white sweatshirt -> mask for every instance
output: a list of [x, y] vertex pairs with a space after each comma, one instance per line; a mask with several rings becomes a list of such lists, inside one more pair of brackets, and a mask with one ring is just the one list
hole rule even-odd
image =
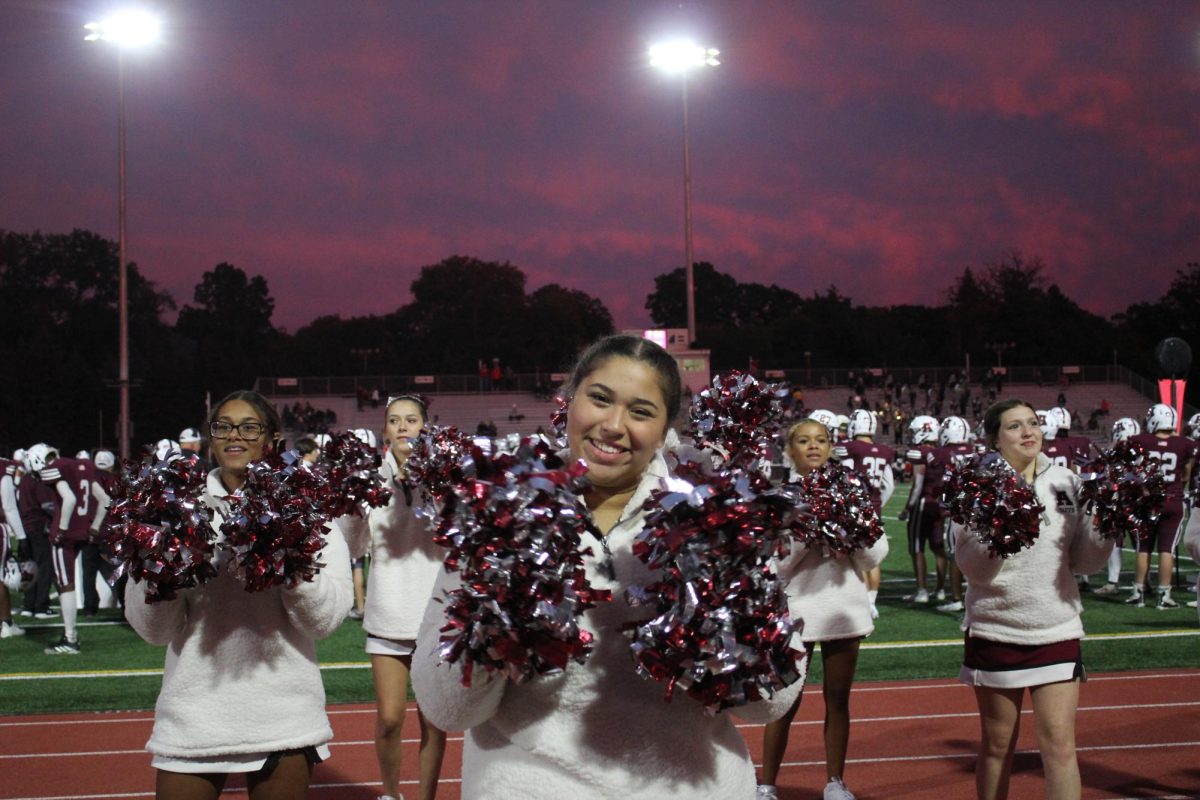
[[372, 509], [368, 518], [371, 540], [371, 568], [367, 592], [363, 627], [368, 634], [387, 639], [410, 640], [416, 638], [419, 626], [443, 563], [444, 550], [434, 543], [426, 521], [419, 518], [414, 513], [421, 499], [416, 495], [410, 507], [402, 488], [392, 482], [400, 470], [390, 448], [381, 468], [385, 481], [394, 491], [388, 506]]
[[874, 625], [870, 612], [870, 603], [863, 574], [882, 563], [889, 550], [887, 536], [881, 536], [872, 547], [839, 557], [802, 544], [793, 545], [791, 553], [779, 563], [778, 574], [784, 585], [792, 618], [803, 623], [799, 631], [793, 634], [793, 644], [864, 637], [873, 632]]
[[973, 529], [955, 526], [955, 558], [968, 583], [962, 629], [981, 639], [1023, 645], [1047, 644], [1081, 638], [1084, 634], [1081, 618], [1082, 607], [1074, 574], [1091, 574], [1103, 567], [1114, 544], [1098, 535], [1090, 514], [1084, 513], [1079, 504], [1080, 478], [1073, 471], [1053, 464], [1045, 455], [1038, 453], [1033, 488], [1045, 509], [1035, 544], [1005, 559], [992, 557]]
[[[599, 544], [586, 563], [586, 575], [595, 588], [612, 590], [614, 599], [584, 613], [581, 626], [595, 634], [594, 649], [585, 665], [571, 662], [561, 674], [539, 677], [518, 685], [476, 669], [471, 688], [462, 687], [460, 666], [438, 663], [436, 648], [444, 618], [443, 591], [457, 586], [457, 574], [440, 574], [435, 599], [426, 609], [413, 662], [413, 684], [424, 714], [442, 730], [464, 731], [462, 800], [601, 800], [661, 800], [678, 797], [693, 800], [751, 800], [756, 792], [754, 768], [747, 747], [729, 712], [708, 716], [702, 704], [679, 692], [670, 703], [664, 702], [665, 685], [638, 676], [621, 625], [648, 617], [648, 609], [630, 607], [624, 600], [624, 589], [651, 581], [651, 572], [630, 550], [635, 536], [643, 528], [642, 504], [652, 490], [664, 486], [668, 468], [660, 456], [655, 458], [607, 539], [617, 580], [608, 580], [598, 568], [603, 556]], [[791, 706], [803, 686], [800, 680], [771, 698], [736, 710], [738, 717], [759, 723], [777, 719]]]
[[[278, 587], [251, 594], [227, 569], [228, 554], [218, 557], [218, 575], [201, 586], [180, 592], [175, 600], [145, 603], [145, 584], [130, 580], [126, 588], [126, 617], [141, 637], [151, 644], [168, 645], [162, 685], [156, 705], [154, 725], [147, 749], [159, 756], [185, 758], [270, 752], [323, 744], [333, 737], [325, 710], [325, 696], [314, 643], [334, 632], [348, 614], [353, 595], [347, 550], [342, 536], [328, 535], [319, 557], [325, 566], [313, 580], [288, 589]], [[210, 473], [203, 503], [214, 511], [212, 527], [219, 531], [226, 492], [215, 470]]]

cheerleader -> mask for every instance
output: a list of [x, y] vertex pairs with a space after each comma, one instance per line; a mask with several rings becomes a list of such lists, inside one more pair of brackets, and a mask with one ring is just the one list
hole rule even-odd
[[[219, 797], [230, 773], [244, 773], [250, 798], [303, 798], [315, 763], [328, 758], [332, 733], [325, 709], [325, 695], [314, 642], [333, 633], [345, 617], [351, 602], [349, 561], [343, 537], [329, 534], [317, 558], [325, 565], [312, 581], [250, 593], [226, 565], [228, 555], [218, 556], [217, 575], [199, 586], [180, 591], [175, 599], [146, 603], [146, 584], [131, 580], [126, 587], [126, 614], [131, 625], [148, 643], [169, 646], [148, 749], [157, 772], [156, 797], [206, 800]], [[282, 430], [278, 414], [266, 399], [254, 391], [236, 391], [215, 407], [206, 426], [217, 468], [209, 473], [202, 501], [212, 512], [212, 525], [218, 536], [227, 508], [226, 497], [244, 485], [248, 465], [275, 449]]]
[[[633, 554], [633, 542], [645, 523], [644, 503], [652, 491], [668, 487], [668, 469], [661, 450], [682, 401], [682, 386], [676, 360], [658, 345], [637, 336], [615, 335], [597, 341], [583, 353], [566, 384], [568, 458], [586, 460], [590, 485], [583, 497], [599, 535], [583, 565], [591, 586], [612, 591], [612, 599], [585, 611], [579, 625], [594, 634], [593, 650], [584, 664], [570, 663], [563, 671], [515, 684], [502, 675], [477, 669], [465, 687], [461, 663], [441, 663], [436, 650], [446, 611], [437, 599], [458, 584], [458, 574], [441, 574], [434, 602], [427, 607], [413, 663], [414, 686], [424, 713], [442, 729], [464, 731], [462, 799], [486, 798], [659, 800], [672, 797], [706, 800], [750, 798], [755, 792], [754, 768], [746, 745], [729, 713], [709, 714], [702, 704], [680, 694], [664, 703], [662, 684], [637, 675], [624, 626], [646, 619], [646, 609], [629, 606], [624, 590], [654, 581], [654, 572]], [[763, 723], [782, 715], [802, 688], [799, 681], [769, 698], [733, 710], [746, 721]]]
[[[792, 646], [803, 653], [804, 662], [810, 661], [815, 643], [820, 643], [823, 672], [823, 695], [825, 703], [824, 740], [828, 780], [823, 793], [824, 800], [851, 800], [855, 797], [843, 782], [850, 727], [849, 700], [861, 639], [873, 632], [874, 624], [864, 574], [879, 566], [888, 553], [888, 540], [882, 535], [872, 547], [844, 556], [797, 544], [779, 567], [779, 579], [784, 583], [792, 618], [804, 620], [802, 629], [793, 635]], [[793, 480], [823, 467], [829, 461], [832, 450], [831, 431], [821, 422], [810, 419], [798, 422], [787, 432], [788, 453], [793, 465]], [[790, 726], [800, 705], [799, 693], [784, 716], [764, 727], [762, 783], [756, 796], [762, 800], [774, 800], [777, 796], [775, 782], [788, 742]]]
[[1083, 633], [1078, 585], [1072, 573], [1090, 574], [1105, 563], [1113, 544], [1101, 538], [1079, 501], [1081, 479], [1071, 470], [1054, 464], [1041, 452], [1042, 434], [1035, 409], [1014, 398], [992, 405], [984, 414], [984, 429], [990, 445], [1034, 490], [1044, 510], [1035, 544], [1007, 558], [994, 557], [971, 527], [957, 527], [955, 555], [968, 584], [964, 623], [965, 651], [960, 680], [974, 688], [981, 720], [981, 745], [976, 764], [976, 795], [983, 800], [1002, 800], [1007, 797], [1013, 756], [1017, 745], [1022, 701], [1027, 688], [1031, 697], [1048, 799], [1079, 798], [1082, 789], [1075, 749], [1075, 719], [1083, 670], [1080, 643]]
[[[399, 798], [403, 723], [407, 709], [409, 676], [419, 624], [442, 563], [442, 556], [424, 522], [417, 517], [411, 488], [403, 482], [404, 465], [411, 450], [410, 440], [418, 435], [428, 419], [424, 400], [412, 394], [389, 399], [386, 407], [384, 437], [389, 444], [381, 472], [394, 493], [389, 505], [372, 510], [368, 519], [371, 544], [371, 577], [367, 590], [363, 627], [367, 634], [366, 651], [370, 656], [377, 703], [375, 747], [386, 799]], [[431, 724], [418, 708], [420, 732], [419, 765], [421, 800], [432, 800], [436, 792], [446, 740], [445, 732]]]

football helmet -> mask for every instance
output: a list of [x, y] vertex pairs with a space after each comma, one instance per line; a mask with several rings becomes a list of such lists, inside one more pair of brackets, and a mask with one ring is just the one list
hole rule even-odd
[[201, 436], [199, 431], [193, 427], [188, 427], [181, 431], [179, 435], [178, 440], [181, 444], [186, 443], [196, 443], [201, 441]]
[[1160, 403], [1154, 405], [1149, 409], [1146, 419], [1146, 429], [1148, 433], [1155, 433], [1161, 431], [1175, 432], [1177, 427], [1177, 417], [1175, 409], [1166, 404]]
[[110, 451], [105, 449], [101, 449], [96, 451], [94, 458], [94, 463], [97, 468], [105, 470], [112, 469], [116, 463], [115, 455]]
[[1194, 438], [1192, 439], [1200, 438], [1200, 413], [1196, 413], [1190, 417], [1187, 424], [1189, 437]]
[[59, 457], [58, 451], [50, 445], [43, 443], [37, 443], [28, 448], [25, 461], [28, 471], [35, 473], [39, 472]]
[[365, 428], [353, 429], [352, 434], [361, 441], [366, 444], [372, 449], [377, 449], [377, 438], [374, 432]]
[[850, 418], [846, 415], [838, 414], [836, 417], [836, 426], [839, 436], [838, 438], [844, 438], [848, 437], [848, 431], [850, 422]]
[[911, 420], [908, 427], [911, 443], [917, 445], [924, 443], [937, 443], [939, 434], [939, 425], [937, 419], [928, 415], [918, 415]]
[[943, 446], [954, 444], [963, 444], [969, 441], [970, 435], [970, 427], [966, 420], [958, 416], [949, 416], [942, 421], [939, 433], [939, 443]]
[[91, 453], [87, 450], [80, 450], [75, 454], [75, 458], [79, 460], [91, 460]]
[[156, 457], [159, 461], [169, 460], [172, 455], [181, 455], [182, 451], [178, 442], [165, 438], [160, 440], [156, 443], [154, 452]]
[[1057, 432], [1057, 427], [1051, 423], [1049, 410], [1036, 410], [1035, 412], [1039, 421], [1039, 425], [1042, 431], [1044, 440], [1048, 441], [1054, 439]]
[[[32, 560], [18, 561], [10, 551], [0, 570], [0, 579], [10, 592], [26, 592], [34, 585], [37, 575], [37, 564]], [[7, 525], [2, 525], [5, 529], [0, 535], [8, 536]]]
[[11, 460], [17, 464], [23, 469], [26, 469], [27, 451], [23, 448], [18, 448], [13, 451]]
[[850, 416], [850, 420], [847, 432], [848, 437], [852, 439], [858, 436], [869, 436], [874, 437], [877, 433], [878, 421], [875, 413], [867, 409], [857, 409]]
[[1067, 409], [1059, 406], [1049, 409], [1046, 413], [1046, 423], [1058, 430], [1070, 430], [1072, 422], [1070, 413]]
[[819, 409], [811, 411], [808, 415], [808, 418], [821, 423], [832, 433], [837, 430], [838, 423], [837, 416], [831, 411], [824, 409]]
[[1120, 442], [1140, 433], [1141, 429], [1139, 424], [1135, 419], [1128, 417], [1123, 417], [1114, 422], [1111, 429], [1111, 437], [1113, 442]]
[[313, 434], [313, 438], [316, 442], [319, 448], [323, 449], [330, 441], [330, 435], [326, 433]]

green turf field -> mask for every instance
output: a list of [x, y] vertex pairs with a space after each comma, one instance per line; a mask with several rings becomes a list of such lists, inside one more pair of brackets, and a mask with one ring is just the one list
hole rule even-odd
[[[120, 624], [118, 611], [102, 611], [99, 617], [80, 621], [81, 654], [77, 656], [44, 656], [42, 649], [61, 635], [61, 622], [17, 619], [29, 631], [25, 637], [0, 640], [0, 715], [152, 708], [158, 691], [165, 648], [147, 645], [128, 627]], [[909, 488], [902, 484], [885, 512], [892, 551], [885, 562], [876, 632], [867, 640], [859, 660], [858, 681], [915, 678], [956, 678], [961, 658], [961, 635], [958, 616], [935, 611], [934, 603], [919, 609], [903, 602], [900, 596], [912, 592], [911, 562], [905, 550], [904, 525], [895, 519]], [[1085, 664], [1091, 672], [1192, 666], [1200, 665], [1200, 636], [1196, 611], [1182, 606], [1192, 596], [1188, 590], [1176, 590], [1182, 608], [1169, 611], [1124, 606], [1123, 595], [1107, 598], [1084, 594], [1084, 624], [1090, 638], [1084, 643]], [[373, 700], [370, 674], [363, 651], [364, 635], [360, 623], [348, 620], [339, 631], [317, 647], [330, 702], [363, 702]], [[1196, 579], [1196, 566], [1184, 560], [1183, 578], [1190, 586]], [[820, 678], [819, 658], [814, 658], [812, 681]], [[1132, 573], [1132, 555], [1126, 554], [1126, 573]], [[20, 597], [14, 597], [14, 607], [20, 607]]]

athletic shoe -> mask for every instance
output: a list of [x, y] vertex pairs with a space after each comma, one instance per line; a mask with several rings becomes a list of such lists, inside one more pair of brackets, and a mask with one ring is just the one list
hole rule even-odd
[[25, 635], [25, 630], [13, 623], [4, 622], [0, 624], [0, 639], [7, 638], [17, 637]]
[[362, 620], [364, 617], [364, 613], [352, 608], [348, 614], [348, 619], [358, 620]]
[[1145, 607], [1144, 597], [1142, 593], [1138, 592], [1133, 594], [1124, 601], [1125, 605], [1130, 605], [1136, 607]]
[[917, 603], [928, 603], [930, 595], [926, 589], [920, 589], [914, 594], [902, 596], [902, 600], [906, 602]]
[[841, 779], [834, 778], [827, 783], [824, 789], [823, 800], [856, 800], [855, 795], [846, 787]]
[[80, 654], [80, 646], [78, 641], [70, 641], [64, 635], [60, 640], [50, 647], [45, 648], [44, 653], [47, 655], [76, 655]]
[[22, 617], [33, 617], [35, 612], [31, 610], [26, 609], [22, 609], [16, 613]]
[[1119, 589], [1118, 585], [1115, 583], [1106, 583], [1101, 587], [1094, 590], [1093, 594], [1103, 596], [1114, 595], [1118, 593]]
[[946, 601], [946, 593], [944, 589], [940, 589], [936, 591], [935, 598], [938, 603]]
[[758, 785], [756, 791], [756, 800], [778, 800], [778, 795], [776, 786], [772, 785]]
[[1179, 604], [1175, 601], [1166, 593], [1160, 593], [1156, 607], [1158, 610], [1171, 609], [1179, 608]]
[[964, 606], [962, 601], [955, 600], [947, 603], [942, 604], [937, 606], [937, 610], [940, 612], [959, 612], [964, 610]]
[[1198, 606], [1198, 600], [1192, 600], [1185, 603], [1188, 608], [1196, 609]]
[[38, 611], [33, 614], [34, 618], [39, 619], [50, 619], [54, 618], [58, 616], [56, 613], [49, 611]]

